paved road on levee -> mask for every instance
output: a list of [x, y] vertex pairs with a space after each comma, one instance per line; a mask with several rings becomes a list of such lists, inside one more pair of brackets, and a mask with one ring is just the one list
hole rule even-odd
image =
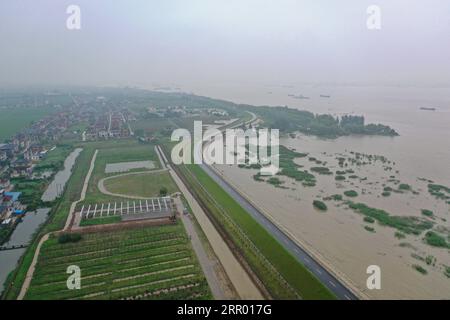
[[208, 166], [204, 164], [200, 164], [201, 168], [214, 180], [236, 201], [249, 213], [271, 234], [279, 241], [281, 245], [285, 248], [313, 273], [322, 283], [340, 299], [347, 300], [353, 300], [358, 299], [354, 294], [337, 279], [316, 261], [304, 250], [297, 243], [292, 240], [263, 214], [238, 192], [226, 181], [212, 169]]

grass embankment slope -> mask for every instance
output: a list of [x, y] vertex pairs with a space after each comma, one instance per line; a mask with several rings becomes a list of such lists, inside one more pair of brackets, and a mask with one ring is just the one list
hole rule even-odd
[[[277, 299], [283, 299], [296, 298], [292, 290], [303, 299], [335, 299], [334, 295], [313, 275], [301, 264], [275, 239], [259, 224], [230, 196], [198, 166], [194, 165], [180, 166], [183, 175], [189, 180], [190, 185], [208, 207], [209, 210], [226, 230], [230, 237], [241, 250], [246, 260], [273, 297]], [[231, 223], [225, 218], [224, 214], [231, 218], [238, 228]], [[274, 267], [276, 271], [267, 266], [267, 261]], [[241, 232], [245, 233], [246, 237], [241, 236]], [[251, 247], [256, 246], [257, 250]], [[283, 278], [288, 284], [284, 283]]]

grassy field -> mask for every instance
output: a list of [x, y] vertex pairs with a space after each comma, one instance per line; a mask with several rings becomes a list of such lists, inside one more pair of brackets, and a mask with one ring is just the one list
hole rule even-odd
[[[117, 175], [119, 173], [105, 173], [106, 164], [113, 163], [150, 160], [153, 161], [156, 167], [155, 169], [159, 168], [159, 160], [154, 150], [154, 146], [149, 144], [140, 144], [134, 140], [121, 140], [119, 141], [112, 141], [88, 143], [87, 146], [95, 148], [99, 150], [92, 175], [89, 183], [85, 201], [82, 203], [93, 203], [119, 200], [119, 198], [103, 194], [98, 188], [98, 182], [105, 177]], [[128, 172], [143, 171], [142, 169], [136, 169], [135, 170], [131, 170]]]
[[7, 107], [1, 109], [0, 126], [0, 142], [11, 137], [13, 135], [17, 133], [29, 125], [34, 121], [41, 119], [50, 114], [56, 110], [52, 107], [41, 107], [37, 108], [31, 107]]
[[122, 221], [121, 217], [119, 216], [113, 216], [109, 217], [105, 217], [88, 219], [82, 219], [80, 222], [80, 226], [90, 226], [107, 224], [118, 223]]
[[[258, 276], [275, 299], [292, 299], [297, 294], [304, 299], [334, 299], [333, 294], [313, 275], [301, 264], [236, 202], [198, 166], [194, 165], [180, 166], [183, 173], [188, 179], [191, 187], [201, 198], [215, 217], [226, 230], [230, 237], [242, 252], [252, 269]], [[271, 268], [267, 262], [273, 267]]]
[[[124, 299], [128, 298], [141, 299], [208, 299], [212, 298], [206, 281], [199, 266], [182, 225], [178, 224], [172, 225], [88, 234], [83, 234], [81, 240], [75, 243], [60, 244], [56, 237], [49, 239], [43, 246], [32, 282], [25, 299]], [[81, 270], [81, 290], [68, 290], [66, 283], [68, 276], [66, 270], [69, 265], [77, 265]]]
[[138, 175], [130, 175], [113, 178], [106, 180], [104, 184], [107, 190], [113, 193], [144, 197], [159, 197], [161, 188], [166, 188], [169, 195], [177, 191], [177, 187], [170, 176], [169, 172], [159, 172], [153, 173], [147, 172], [149, 173], [142, 173]]

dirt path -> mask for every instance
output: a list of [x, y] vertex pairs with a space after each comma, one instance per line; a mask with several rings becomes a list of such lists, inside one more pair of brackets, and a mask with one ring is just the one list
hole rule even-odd
[[35, 266], [37, 262], [40, 250], [43, 244], [47, 239], [48, 241], [49, 235], [52, 233], [48, 233], [43, 236], [40, 240], [37, 247], [31, 264], [28, 270], [23, 284], [20, 292], [17, 298], [17, 300], [23, 300], [24, 297], [28, 289], [32, 279], [35, 268]]
[[179, 212], [187, 233], [190, 238], [192, 246], [195, 252], [207, 281], [213, 295], [216, 300], [223, 300], [229, 298], [222, 288], [221, 282], [217, 276], [215, 269], [216, 263], [209, 258], [197, 233], [194, 225], [191, 219], [188, 215], [183, 214], [184, 206], [179, 196], [175, 200], [175, 204], [178, 212]]
[[213, 225], [203, 210], [190, 192], [188, 188], [177, 175], [177, 173], [168, 166], [170, 174], [187, 201], [210, 244], [237, 292], [240, 298], [248, 300], [262, 300], [263, 296], [240, 263], [235, 257], [227, 245]]
[[166, 169], [166, 166], [165, 161], [163, 161], [162, 157], [159, 151], [158, 146], [155, 146], [154, 148], [155, 152], [157, 155], [159, 159], [159, 161], [161, 165], [162, 169]]
[[104, 182], [110, 179], [111, 179], [124, 176], [132, 175], [153, 174], [163, 172], [168, 170], [168, 169], [164, 167], [163, 169], [148, 171], [134, 172], [121, 174], [104, 178], [99, 181], [98, 184], [98, 188], [100, 192], [106, 195], [130, 199], [136, 199], [140, 200], [151, 199], [151, 198], [142, 197], [123, 194], [113, 193], [107, 190], [105, 186], [104, 187]]
[[[30, 285], [35, 269], [37, 263], [41, 248], [44, 242], [49, 239], [49, 236], [54, 232], [51, 232], [44, 235], [40, 240], [38, 244], [34, 254], [33, 259], [29, 267], [23, 284], [22, 285], [21, 290], [16, 300], [23, 300]], [[86, 193], [89, 181], [94, 167], [95, 161], [98, 151], [96, 150], [92, 158], [89, 170], [86, 176], [80, 196], [79, 200], [72, 203], [63, 231], [67, 231], [71, 228], [73, 216], [74, 211], [76, 206], [79, 202], [84, 200]]]

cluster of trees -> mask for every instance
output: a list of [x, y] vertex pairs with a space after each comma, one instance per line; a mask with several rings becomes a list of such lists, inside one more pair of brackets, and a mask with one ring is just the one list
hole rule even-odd
[[80, 241], [82, 238], [81, 234], [75, 233], [63, 233], [65, 234], [61, 234], [58, 238], [58, 243], [62, 244], [67, 243], [71, 243]]
[[398, 135], [397, 132], [388, 126], [377, 124], [365, 124], [365, 120], [363, 116], [344, 115], [340, 118], [327, 114], [316, 115], [307, 111], [302, 111], [285, 107], [259, 107], [252, 110], [261, 116], [268, 127], [276, 129], [286, 133], [296, 131], [326, 137], [337, 137], [352, 134], [379, 135], [393, 136]]

